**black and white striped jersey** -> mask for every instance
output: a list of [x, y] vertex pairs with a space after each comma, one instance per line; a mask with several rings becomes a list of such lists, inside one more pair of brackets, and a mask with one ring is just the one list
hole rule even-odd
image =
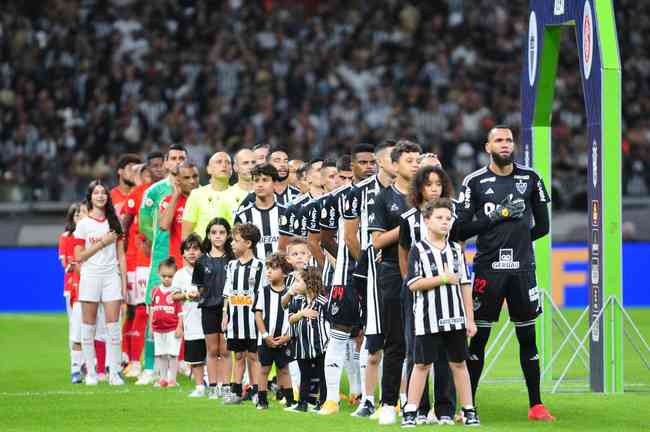
[[346, 205], [347, 193], [351, 190], [351, 185], [345, 185], [331, 192], [321, 209], [320, 224], [321, 230], [336, 230], [336, 236], [338, 247], [334, 272], [331, 285], [336, 286], [347, 285], [348, 281], [355, 266], [355, 262], [346, 245], [344, 239], [344, 225], [343, 212]]
[[325, 312], [327, 301], [326, 297], [320, 295], [310, 301], [302, 294], [293, 298], [289, 305], [289, 316], [296, 313], [302, 309], [308, 307], [318, 311], [318, 317], [315, 319], [308, 319], [304, 318], [291, 325], [292, 345], [292, 353], [294, 358], [299, 359], [306, 359], [315, 358], [324, 355], [327, 346], [329, 329], [325, 317]]
[[[289, 185], [284, 191], [279, 193], [275, 193], [276, 202], [281, 205], [286, 206], [294, 199], [301, 194], [300, 190], [294, 187]], [[242, 210], [246, 207], [255, 202], [256, 197], [254, 192], [250, 192], [241, 202], [238, 211]]]
[[273, 206], [267, 209], [260, 209], [253, 203], [240, 210], [236, 215], [234, 223], [250, 223], [258, 227], [261, 233], [261, 238], [256, 247], [255, 254], [257, 258], [263, 259], [272, 253], [277, 251], [279, 238], [280, 234], [291, 235], [288, 231], [288, 222], [285, 214], [286, 208], [276, 202]]
[[[278, 337], [289, 333], [288, 311], [282, 307], [281, 302], [282, 297], [288, 292], [285, 286], [280, 292], [275, 290], [269, 285], [265, 285], [256, 294], [254, 310], [261, 312], [266, 331], [273, 337]], [[262, 335], [258, 333], [258, 345], [262, 345]]]
[[369, 225], [375, 218], [375, 207], [376, 197], [384, 188], [379, 181], [376, 174], [352, 186], [347, 199], [346, 207], [343, 213], [343, 217], [348, 220], [359, 219], [359, 226], [357, 234], [360, 243], [361, 251], [366, 250], [372, 242], [371, 238], [371, 234], [368, 229]]
[[309, 204], [313, 198], [310, 194], [302, 194], [292, 200], [286, 207], [286, 215], [289, 228], [292, 235], [298, 237], [307, 238], [307, 227], [309, 215]]
[[[320, 233], [321, 230], [320, 221], [321, 212], [331, 193], [328, 193], [311, 200], [306, 204], [305, 213], [306, 211], [307, 232], [316, 233]], [[326, 258], [323, 269], [322, 278], [323, 285], [329, 290], [331, 286], [332, 282], [334, 269], [330, 261]]]
[[460, 285], [447, 284], [425, 291], [415, 291], [414, 310], [414, 319], [415, 335], [421, 335], [465, 329], [465, 311], [462, 298], [461, 285], [470, 284], [469, 275], [461, 246], [453, 242], [446, 244], [445, 248], [441, 250], [434, 246], [427, 240], [418, 242], [410, 249], [409, 256], [408, 272], [405, 284], [409, 287], [420, 279], [434, 277], [445, 271], [460, 274]]
[[254, 305], [255, 297], [257, 293], [265, 283], [264, 268], [264, 263], [255, 257], [249, 261], [242, 264], [238, 258], [229, 262], [226, 268], [226, 281], [224, 287], [224, 296], [228, 301], [228, 309], [229, 319], [226, 333], [226, 337], [230, 339], [250, 339], [257, 338], [255, 319]]
[[377, 268], [377, 256], [376, 251], [371, 244], [362, 254], [353, 273], [353, 277], [362, 279], [363, 283], [360, 286], [359, 290], [364, 290], [361, 294], [364, 323], [364, 334], [371, 335], [383, 334], [380, 312], [381, 311], [380, 296], [378, 289]]

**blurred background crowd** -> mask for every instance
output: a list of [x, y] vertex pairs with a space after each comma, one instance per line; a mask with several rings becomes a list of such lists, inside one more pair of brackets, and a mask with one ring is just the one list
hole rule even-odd
[[[113, 179], [115, 162], [122, 152], [145, 152], [179, 142], [187, 147], [191, 158], [202, 165], [212, 153], [262, 142], [286, 145], [293, 159], [341, 154], [358, 142], [377, 143], [387, 137], [411, 137], [439, 156], [456, 181], [486, 162], [483, 148], [486, 132], [494, 123], [507, 123], [517, 130], [520, 123], [519, 97], [522, 51], [527, 25], [527, 2], [492, 0], [401, 1], [397, 0], [265, 1], [115, 0], [4, 1], [0, 8], [0, 201], [65, 201], [77, 199], [91, 177]], [[650, 31], [650, 3], [630, 0], [617, 0], [616, 5], [624, 79], [623, 183], [626, 196], [647, 196], [650, 189], [650, 40], [643, 36]], [[559, 66], [553, 124], [554, 206], [566, 209], [586, 209], [587, 155], [585, 113], [574, 34], [567, 30]]]

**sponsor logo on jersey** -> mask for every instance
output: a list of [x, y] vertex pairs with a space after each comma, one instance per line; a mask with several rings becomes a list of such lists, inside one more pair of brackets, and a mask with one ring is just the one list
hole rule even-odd
[[300, 226], [300, 224], [298, 220], [295, 220], [293, 225], [294, 229], [298, 229]]
[[454, 317], [456, 318], [452, 318], [440, 319], [438, 322], [438, 326], [455, 325], [464, 324], [465, 322], [465, 318], [463, 317]]
[[492, 263], [492, 268], [496, 270], [514, 270], [519, 269], [520, 265], [520, 261], [514, 261], [514, 254], [512, 248], [508, 248], [504, 249], [499, 249], [499, 261]]
[[486, 190], [484, 194], [487, 195], [492, 195], [494, 194], [494, 190], [490, 187], [490, 188]]
[[321, 213], [321, 218], [323, 218], [323, 219], [327, 217], [327, 210], [326, 208], [322, 208]]
[[529, 180], [530, 178], [530, 176], [528, 175], [513, 175], [514, 179], [519, 180], [517, 179], [525, 180]]
[[399, 206], [398, 208], [397, 204], [393, 203], [390, 208], [391, 213], [392, 212], [395, 212], [399, 210]]
[[278, 241], [278, 236], [263, 236], [262, 239], [262, 243], [271, 244], [269, 243], [274, 243]]
[[286, 225], [287, 223], [287, 217], [284, 215], [282, 215], [281, 220], [281, 225]]
[[491, 182], [493, 183], [496, 182], [496, 178], [493, 176], [494, 177], [490, 177], [482, 179], [478, 182], [481, 184]]
[[529, 298], [530, 302], [534, 302], [539, 301], [539, 291], [538, 287], [533, 287], [528, 290], [529, 295]]
[[515, 183], [515, 186], [518, 192], [523, 195], [526, 192], [528, 183], [522, 180], [520, 180]]
[[354, 197], [351, 204], [351, 209], [356, 212], [358, 204], [358, 199], [355, 197]]
[[368, 220], [371, 225], [374, 222], [375, 218], [375, 214], [373, 213], [372, 213], [368, 216]]
[[253, 304], [253, 299], [252, 295], [245, 293], [241, 293], [243, 294], [235, 294], [228, 297], [228, 301], [234, 306], [252, 306]]
[[464, 206], [467, 210], [468, 209], [471, 207], [471, 189], [468, 187], [466, 187], [464, 193]]
[[565, 10], [564, 0], [554, 0], [554, 15], [558, 16], [564, 14]]

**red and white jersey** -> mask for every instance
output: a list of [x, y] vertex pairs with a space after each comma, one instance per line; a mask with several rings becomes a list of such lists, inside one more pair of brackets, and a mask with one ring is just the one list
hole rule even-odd
[[[81, 273], [88, 275], [105, 275], [114, 273], [119, 271], [116, 243], [101, 249], [81, 264]], [[79, 245], [87, 249], [96, 243], [101, 241], [102, 237], [110, 231], [109, 225], [106, 218], [98, 219], [88, 216], [80, 220], [76, 227], [74, 234], [74, 246]]]
[[59, 238], [59, 256], [62, 260], [64, 268], [64, 294], [69, 294], [71, 306], [75, 302], [78, 296], [79, 273], [76, 271], [77, 267], [71, 265], [75, 262], [74, 249], [74, 237], [67, 232], [63, 232]]
[[[169, 229], [169, 240], [170, 256], [175, 257], [176, 264], [179, 269], [183, 267], [183, 259], [180, 250], [181, 243], [183, 215], [185, 207], [187, 201], [187, 197], [183, 195], [180, 195], [177, 200], [172, 223]], [[170, 195], [165, 198], [161, 203], [159, 211], [162, 214], [171, 202], [172, 196]]]
[[126, 203], [128, 197], [128, 193], [122, 192], [116, 185], [110, 192], [111, 200], [116, 212], [118, 215], [122, 213], [122, 209]]
[[158, 286], [152, 291], [150, 308], [152, 319], [152, 327], [154, 332], [164, 333], [173, 331], [177, 328], [179, 321], [179, 317], [182, 313], [183, 309], [180, 301], [174, 301], [172, 297], [175, 291], [171, 288], [166, 288], [162, 286]]
[[131, 190], [127, 198], [126, 203], [122, 208], [121, 214], [129, 214], [134, 218], [128, 234], [128, 238], [126, 254], [127, 264], [127, 269], [133, 269], [137, 267], [150, 267], [150, 253], [146, 254], [142, 248], [143, 237], [139, 231], [139, 213], [144, 193], [152, 183], [146, 183], [137, 186]]

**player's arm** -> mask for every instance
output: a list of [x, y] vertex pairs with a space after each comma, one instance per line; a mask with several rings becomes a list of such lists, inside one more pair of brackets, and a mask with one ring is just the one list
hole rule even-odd
[[531, 231], [531, 239], [534, 241], [546, 235], [550, 232], [550, 218], [548, 208], [548, 204], [550, 201], [550, 196], [546, 190], [543, 180], [541, 178], [537, 178], [535, 192], [531, 195], [532, 207], [532, 211], [534, 219], [534, 225]]
[[126, 303], [128, 285], [127, 284], [127, 268], [125, 250], [124, 246], [125, 242], [123, 238], [117, 239], [117, 255], [119, 268], [122, 287], [122, 298]]
[[[181, 228], [181, 235], [182, 241], [193, 232], [199, 217], [199, 210], [197, 200], [197, 195], [194, 189], [188, 197], [185, 206], [183, 213]], [[200, 233], [202, 237], [205, 233]]]
[[325, 256], [322, 251], [321, 246], [321, 235], [320, 231], [318, 232], [308, 231], [308, 239], [307, 239], [310, 252], [317, 262], [320, 267], [323, 268], [325, 263]]
[[161, 230], [166, 231], [170, 230], [170, 228], [173, 222], [176, 205], [178, 201], [180, 195], [175, 188], [173, 195], [168, 198], [166, 198], [161, 206], [160, 211], [160, 218], [159, 225]]
[[457, 217], [452, 226], [449, 237], [453, 241], [465, 241], [475, 236], [483, 233], [489, 230], [491, 222], [489, 218], [485, 217], [481, 217], [474, 220], [474, 217], [477, 210], [476, 193], [472, 193], [471, 182], [465, 179], [463, 183], [459, 197], [459, 203], [456, 207], [456, 213]]
[[368, 228], [371, 232], [373, 247], [377, 250], [383, 249], [397, 242], [399, 238], [399, 227], [387, 231], [388, 227], [387, 216], [387, 207], [385, 201], [385, 193], [380, 193], [376, 199], [376, 203], [374, 217], [370, 223]]
[[409, 253], [412, 241], [410, 232], [407, 220], [403, 218], [400, 218], [399, 246], [398, 251], [398, 258], [401, 277], [404, 278], [408, 272], [408, 263]]
[[[292, 209], [285, 209], [280, 206], [279, 211], [281, 212], [280, 217], [279, 232], [278, 247], [278, 251], [283, 253], [286, 252], [286, 247], [288, 243], [289, 238], [293, 236], [292, 227], [291, 228], [292, 222]], [[285, 212], [282, 214], [283, 210]]]
[[358, 217], [353, 219], [344, 219], [344, 239], [347, 246], [354, 259], [357, 260], [361, 254], [361, 247], [359, 239], [357, 238], [357, 234], [359, 227], [359, 221]]

